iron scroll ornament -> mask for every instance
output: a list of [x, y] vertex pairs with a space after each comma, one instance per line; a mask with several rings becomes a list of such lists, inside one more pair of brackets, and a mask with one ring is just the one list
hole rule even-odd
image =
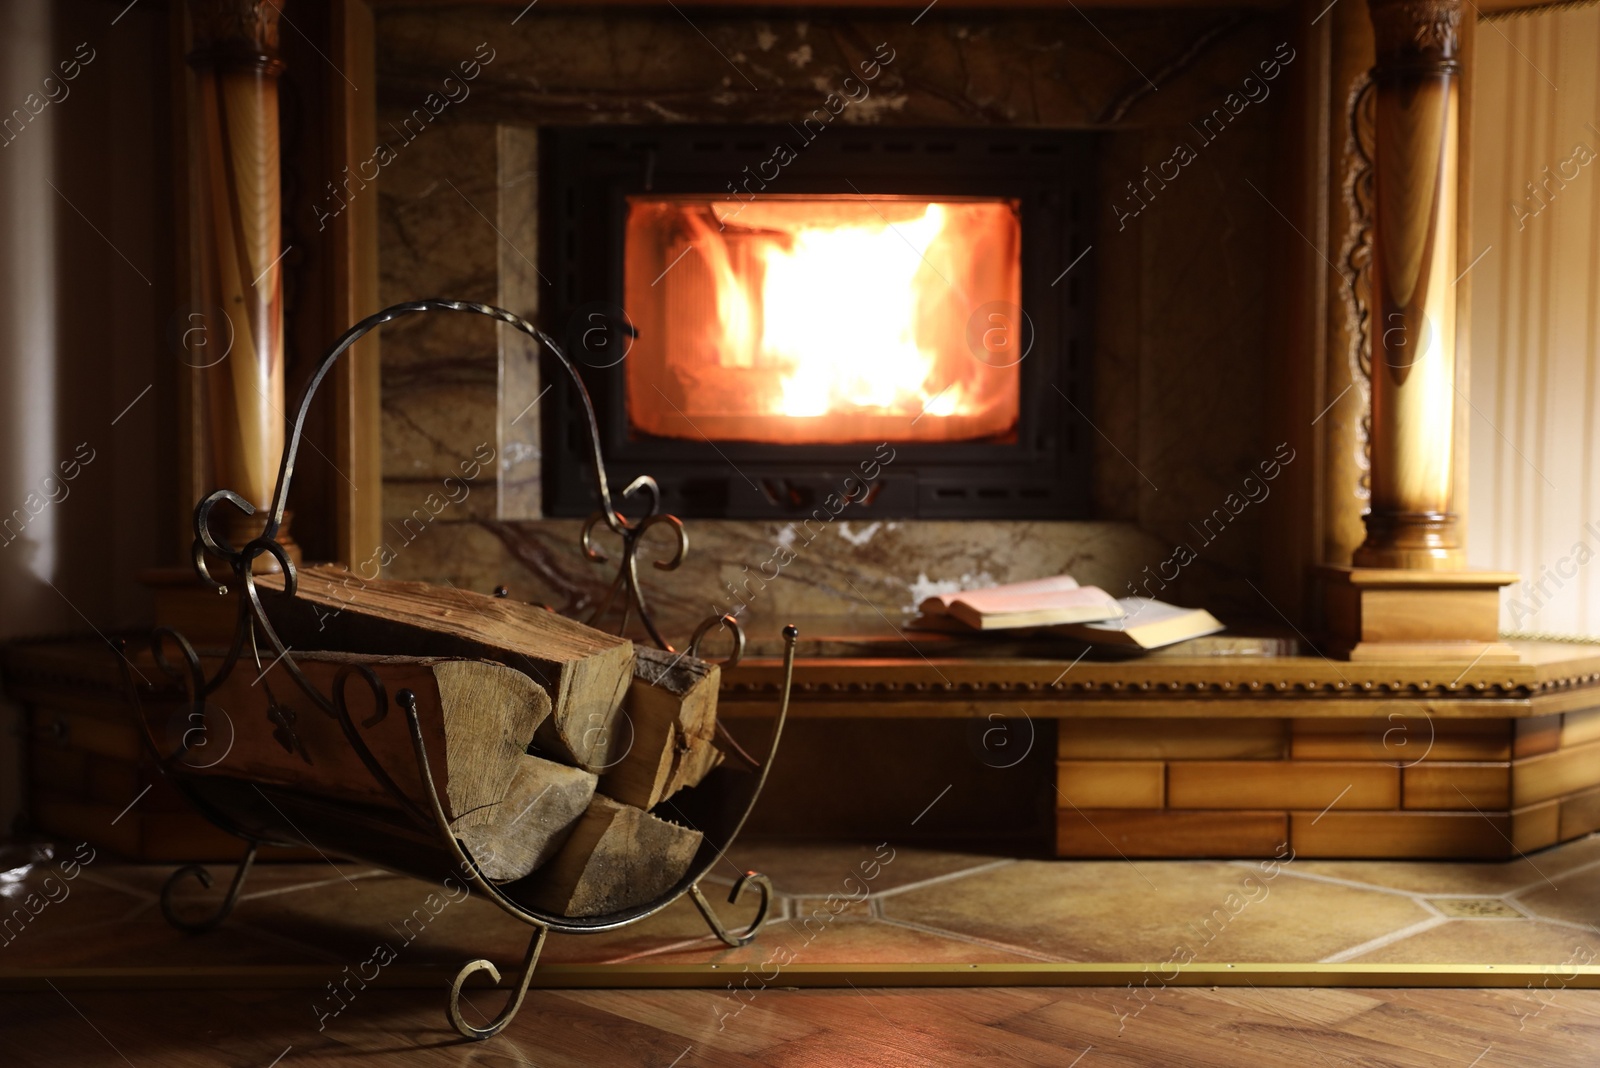
[[[285, 573], [286, 591], [291, 596], [295, 593], [293, 564], [275, 538], [283, 520], [297, 456], [311, 402], [330, 369], [353, 344], [382, 325], [410, 315], [436, 311], [454, 311], [483, 315], [517, 329], [532, 338], [560, 363], [578, 393], [588, 430], [587, 440], [601, 513], [584, 525], [584, 550], [591, 553], [590, 533], [599, 520], [627, 543], [655, 519], [669, 522], [679, 534], [679, 548], [673, 559], [656, 565], [666, 571], [679, 565], [688, 546], [681, 522], [674, 517], [657, 515], [661, 495], [654, 479], [643, 475], [625, 490], [627, 497], [643, 490], [651, 497], [648, 513], [637, 525], [629, 522], [613, 505], [603, 458], [599, 427], [593, 403], [574, 363], [553, 339], [513, 312], [481, 303], [429, 299], [393, 305], [359, 322], [344, 333], [329, 350], [306, 385], [295, 410], [289, 436], [280, 464], [270, 511], [263, 532], [238, 550], [217, 540], [209, 525], [213, 510], [226, 501], [247, 516], [255, 515], [255, 508], [231, 490], [218, 490], [201, 501], [196, 510], [192, 558], [198, 576], [214, 589], [227, 589], [211, 577], [204, 559], [207, 551], [229, 562], [236, 577], [247, 582], [251, 564], [261, 554], [271, 554]], [[652, 639], [665, 646], [651, 624]]]
[[[232, 641], [215, 675], [208, 679], [193, 646], [178, 632], [162, 627], [151, 635], [151, 655], [170, 692], [181, 692], [191, 725], [173, 751], [163, 752], [140, 705], [141, 693], [123, 656], [123, 675], [145, 743], [160, 768], [212, 823], [249, 844], [224, 900], [206, 917], [184, 919], [171, 903], [174, 888], [191, 875], [209, 889], [213, 880], [203, 867], [189, 864], [173, 873], [161, 892], [162, 912], [175, 927], [193, 933], [212, 929], [232, 911], [259, 845], [311, 845], [289, 813], [319, 820], [317, 832], [334, 850], [427, 879], [453, 873], [478, 887], [498, 907], [534, 928], [518, 982], [503, 1010], [484, 1028], [461, 1018], [458, 998], [464, 981], [480, 970], [500, 981], [494, 964], [480, 960], [463, 965], [452, 986], [447, 1017], [464, 1038], [483, 1039], [502, 1031], [516, 1013], [548, 932], [578, 933], [612, 929], [643, 919], [688, 894], [716, 936], [732, 947], [752, 940], [771, 907], [772, 887], [767, 877], [748, 871], [735, 882], [730, 903], [748, 886], [759, 893], [758, 912], [748, 927], [731, 934], [713, 912], [698, 885], [741, 830], [763, 787], [787, 717], [789, 685], [785, 686], [763, 760], [752, 759], [718, 723], [719, 744], [749, 770], [745, 789], [708, 805], [698, 825], [675, 803], [671, 816], [702, 832], [702, 846], [682, 879], [653, 902], [606, 916], [579, 918], [550, 915], [520, 901], [514, 886], [492, 883], [451, 832], [427, 759], [415, 696], [407, 689], [390, 696], [378, 675], [362, 664], [343, 669], [326, 695], [302, 672], [265, 611], [254, 576], [255, 561], [268, 554], [283, 572], [283, 597], [297, 596], [295, 564], [277, 541], [310, 405], [333, 364], [361, 338], [386, 323], [414, 314], [453, 311], [486, 316], [529, 335], [565, 369], [582, 403], [600, 510], [583, 525], [581, 547], [586, 559], [606, 562], [592, 539], [601, 523], [624, 542], [619, 574], [589, 622], [597, 622], [622, 595], [621, 631], [635, 609], [654, 643], [671, 652], [649, 612], [637, 574], [636, 557], [642, 535], [653, 526], [666, 525], [677, 536], [674, 554], [654, 564], [660, 571], [677, 569], [688, 550], [682, 521], [659, 513], [660, 489], [648, 475], [631, 482], [623, 496], [647, 495], [648, 510], [634, 520], [617, 510], [611, 498], [593, 404], [575, 366], [553, 339], [512, 312], [485, 304], [430, 299], [393, 305], [353, 325], [326, 352], [299, 397], [262, 533], [238, 548], [216, 537], [210, 524], [224, 502], [250, 517], [256, 509], [232, 490], [217, 490], [195, 507], [192, 563], [202, 583], [222, 594], [231, 591], [211, 574], [207, 554], [226, 562], [237, 590], [238, 608]], [[265, 654], [322, 713], [337, 721], [345, 740], [395, 805], [409, 843], [419, 830], [431, 836], [431, 847], [401, 862], [369, 821], [355, 827], [336, 806], [305, 814], [307, 801], [280, 787], [217, 775], [215, 764], [189, 764], [196, 734], [204, 745], [215, 729], [207, 699], [224, 685], [247, 648], [259, 671]], [[401, 789], [361, 734], [385, 719], [393, 706], [406, 716], [423, 791], [420, 800]], [[742, 654], [745, 636], [737, 620], [723, 616], [706, 620], [696, 631], [685, 653], [697, 655], [703, 640], [719, 625], [732, 635], [731, 666]], [[370, 694], [372, 714], [358, 721], [346, 700], [352, 676], [359, 676]], [[298, 742], [291, 714], [272, 717], [274, 737], [291, 753]], [[785, 626], [784, 676], [791, 681], [798, 630]], [[207, 767], [207, 776], [184, 772]], [[175, 647], [181, 664], [167, 655]]]

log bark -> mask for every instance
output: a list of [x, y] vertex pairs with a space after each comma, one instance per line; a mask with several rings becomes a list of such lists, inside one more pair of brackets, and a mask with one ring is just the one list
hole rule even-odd
[[602, 776], [599, 791], [617, 801], [647, 810], [685, 786], [697, 784], [721, 756], [710, 741], [714, 732], [720, 672], [718, 666], [681, 654], [671, 654], [640, 646], [635, 652], [634, 676], [624, 707], [627, 734], [626, 750]]

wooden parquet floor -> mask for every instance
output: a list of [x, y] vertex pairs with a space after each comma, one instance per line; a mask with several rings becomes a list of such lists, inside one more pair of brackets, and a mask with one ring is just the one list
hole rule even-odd
[[[320, 1032], [310, 1000], [303, 991], [64, 991], [0, 995], [0, 1064], [8, 1068], [118, 1066], [178, 1068], [262, 1068], [474, 1065], [489, 1068], [580, 1066], [840, 1068], [1002, 1065], [1101, 1068], [1113, 1066], [1447, 1068], [1600, 1066], [1600, 992], [1550, 989], [1541, 991], [1439, 990], [1164, 989], [1141, 1004], [1124, 989], [764, 990], [734, 1016], [729, 998], [709, 991], [532, 991], [513, 1025], [497, 1039], [468, 1044], [450, 1030], [443, 1015], [443, 994], [365, 990]], [[498, 995], [468, 991], [477, 1008], [493, 1011]]]

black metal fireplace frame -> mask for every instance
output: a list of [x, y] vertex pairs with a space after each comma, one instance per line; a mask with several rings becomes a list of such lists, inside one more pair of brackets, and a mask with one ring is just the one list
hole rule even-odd
[[[1088, 253], [1088, 206], [1096, 135], [1087, 132], [980, 128], [849, 127], [838, 123], [809, 139], [797, 126], [610, 126], [543, 129], [540, 141], [541, 222], [540, 267], [549, 283], [539, 317], [578, 360], [599, 416], [603, 448], [614, 477], [625, 481], [648, 468], [661, 486], [663, 507], [696, 518], [792, 518], [809, 514], [875, 457], [880, 463], [876, 484], [856, 507], [863, 518], [1080, 518], [1089, 515], [1089, 470], [1094, 432], [1089, 423], [1089, 307], [1093, 257]], [[627, 196], [649, 193], [706, 195], [747, 197], [745, 180], [762, 173], [782, 142], [796, 148], [795, 158], [767, 184], [766, 193], [1012, 197], [1022, 204], [1022, 305], [1034, 342], [1021, 366], [1021, 412], [1014, 442], [892, 443], [894, 460], [885, 466], [871, 444], [802, 446], [630, 437], [620, 354], [628, 344], [623, 298], [623, 246]], [[592, 507], [583, 470], [585, 417], [564, 397], [554, 399], [543, 425], [545, 515], [584, 516]]]

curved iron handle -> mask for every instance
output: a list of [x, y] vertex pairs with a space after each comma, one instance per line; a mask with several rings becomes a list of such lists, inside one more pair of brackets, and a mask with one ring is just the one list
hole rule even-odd
[[730, 657], [721, 663], [721, 667], [730, 669], [738, 665], [744, 653], [746, 641], [745, 632], [736, 617], [730, 614], [707, 618], [694, 631], [687, 648], [688, 655], [700, 657], [699, 650], [704, 640], [715, 627], [721, 626], [732, 634], [733, 648]]
[[[410, 315], [435, 311], [453, 311], [483, 315], [526, 333], [563, 366], [576, 389], [587, 421], [588, 439], [601, 511], [584, 529], [585, 554], [593, 558], [592, 531], [599, 518], [625, 541], [625, 563], [606, 602], [625, 588], [630, 602], [624, 607], [623, 630], [630, 605], [636, 605], [653, 641], [670, 650], [651, 617], [639, 585], [635, 558], [640, 538], [650, 526], [666, 522], [678, 535], [675, 555], [655, 563], [660, 570], [677, 568], [687, 550], [687, 537], [678, 518], [658, 514], [661, 493], [654, 480], [643, 475], [628, 486], [623, 496], [648, 494], [648, 510], [639, 521], [631, 521], [617, 510], [611, 498], [594, 406], [576, 366], [554, 340], [517, 314], [489, 305], [463, 301], [423, 300], [393, 305], [353, 325], [329, 348], [302, 389], [281, 460], [271, 506], [260, 535], [238, 548], [217, 536], [210, 523], [214, 510], [227, 503], [247, 516], [256, 514], [256, 507], [231, 490], [217, 490], [202, 499], [195, 508], [192, 562], [198, 576], [209, 588], [226, 593], [229, 587], [210, 575], [207, 554], [226, 560], [241, 590], [239, 616], [232, 647], [215, 677], [203, 683], [202, 694], [212, 692], [225, 681], [243, 652], [245, 639], [264, 636], [276, 663], [281, 663], [301, 691], [325, 713], [340, 721], [347, 738], [380, 784], [423, 826], [428, 822], [426, 810], [404, 795], [378, 765], [343, 710], [343, 703], [319, 692], [301, 672], [267, 616], [255, 582], [254, 561], [263, 554], [272, 557], [283, 575], [285, 597], [295, 597], [298, 583], [296, 567], [275, 536], [281, 527], [309, 408], [324, 378], [342, 355], [362, 337], [386, 323]], [[387, 707], [380, 694], [379, 715]]]
[[461, 1014], [459, 1004], [463, 985], [468, 978], [480, 971], [486, 971], [497, 986], [501, 980], [500, 971], [491, 961], [484, 959], [471, 960], [459, 970], [452, 983], [447, 1010], [448, 1019], [458, 1033], [471, 1040], [482, 1040], [498, 1035], [519, 1012], [549, 929], [536, 924], [536, 932], [531, 941], [524, 960], [520, 977], [505, 1006], [487, 1027], [479, 1028], [465, 1021]]
[[171, 896], [178, 882], [188, 875], [193, 875], [205, 889], [210, 889], [214, 881], [208, 869], [201, 864], [191, 864], [178, 868], [163, 885], [159, 899], [160, 910], [169, 924], [185, 933], [196, 934], [208, 932], [223, 922], [234, 909], [257, 853], [258, 843], [250, 839], [247, 850], [235, 871], [227, 893], [223, 900], [209, 916], [199, 920], [186, 920], [178, 915], [172, 905]]
[[687, 889], [690, 897], [715, 935], [730, 948], [737, 948], [750, 944], [765, 924], [770, 909], [773, 893], [773, 888], [769, 877], [761, 873], [747, 870], [734, 884], [728, 896], [728, 904], [734, 904], [747, 885], [754, 885], [760, 893], [760, 901], [756, 915], [745, 929], [739, 934], [730, 934], [705, 897], [697, 882]]
[[[563, 367], [576, 389], [585, 415], [598, 495], [605, 523], [613, 532], [625, 536], [635, 528], [612, 503], [603, 457], [598, 423], [592, 401], [576, 365], [551, 337], [515, 313], [484, 303], [429, 299], [395, 304], [364, 319], [347, 330], [324, 355], [303, 389], [295, 409], [280, 464], [274, 494], [262, 534], [238, 550], [216, 538], [209, 526], [210, 512], [224, 501], [252, 516], [256, 509], [231, 490], [217, 490], [198, 503], [195, 514], [195, 541], [191, 552], [199, 578], [214, 589], [222, 586], [210, 576], [203, 559], [207, 550], [229, 562], [236, 577], [245, 578], [255, 558], [265, 553], [273, 556], [285, 575], [285, 593], [294, 596], [295, 569], [275, 539], [284, 517], [295, 464], [311, 402], [327, 374], [343, 354], [360, 339], [383, 324], [414, 314], [432, 311], [454, 311], [482, 315], [508, 325], [530, 337]], [[659, 501], [659, 491], [651, 481], [653, 503]]]

